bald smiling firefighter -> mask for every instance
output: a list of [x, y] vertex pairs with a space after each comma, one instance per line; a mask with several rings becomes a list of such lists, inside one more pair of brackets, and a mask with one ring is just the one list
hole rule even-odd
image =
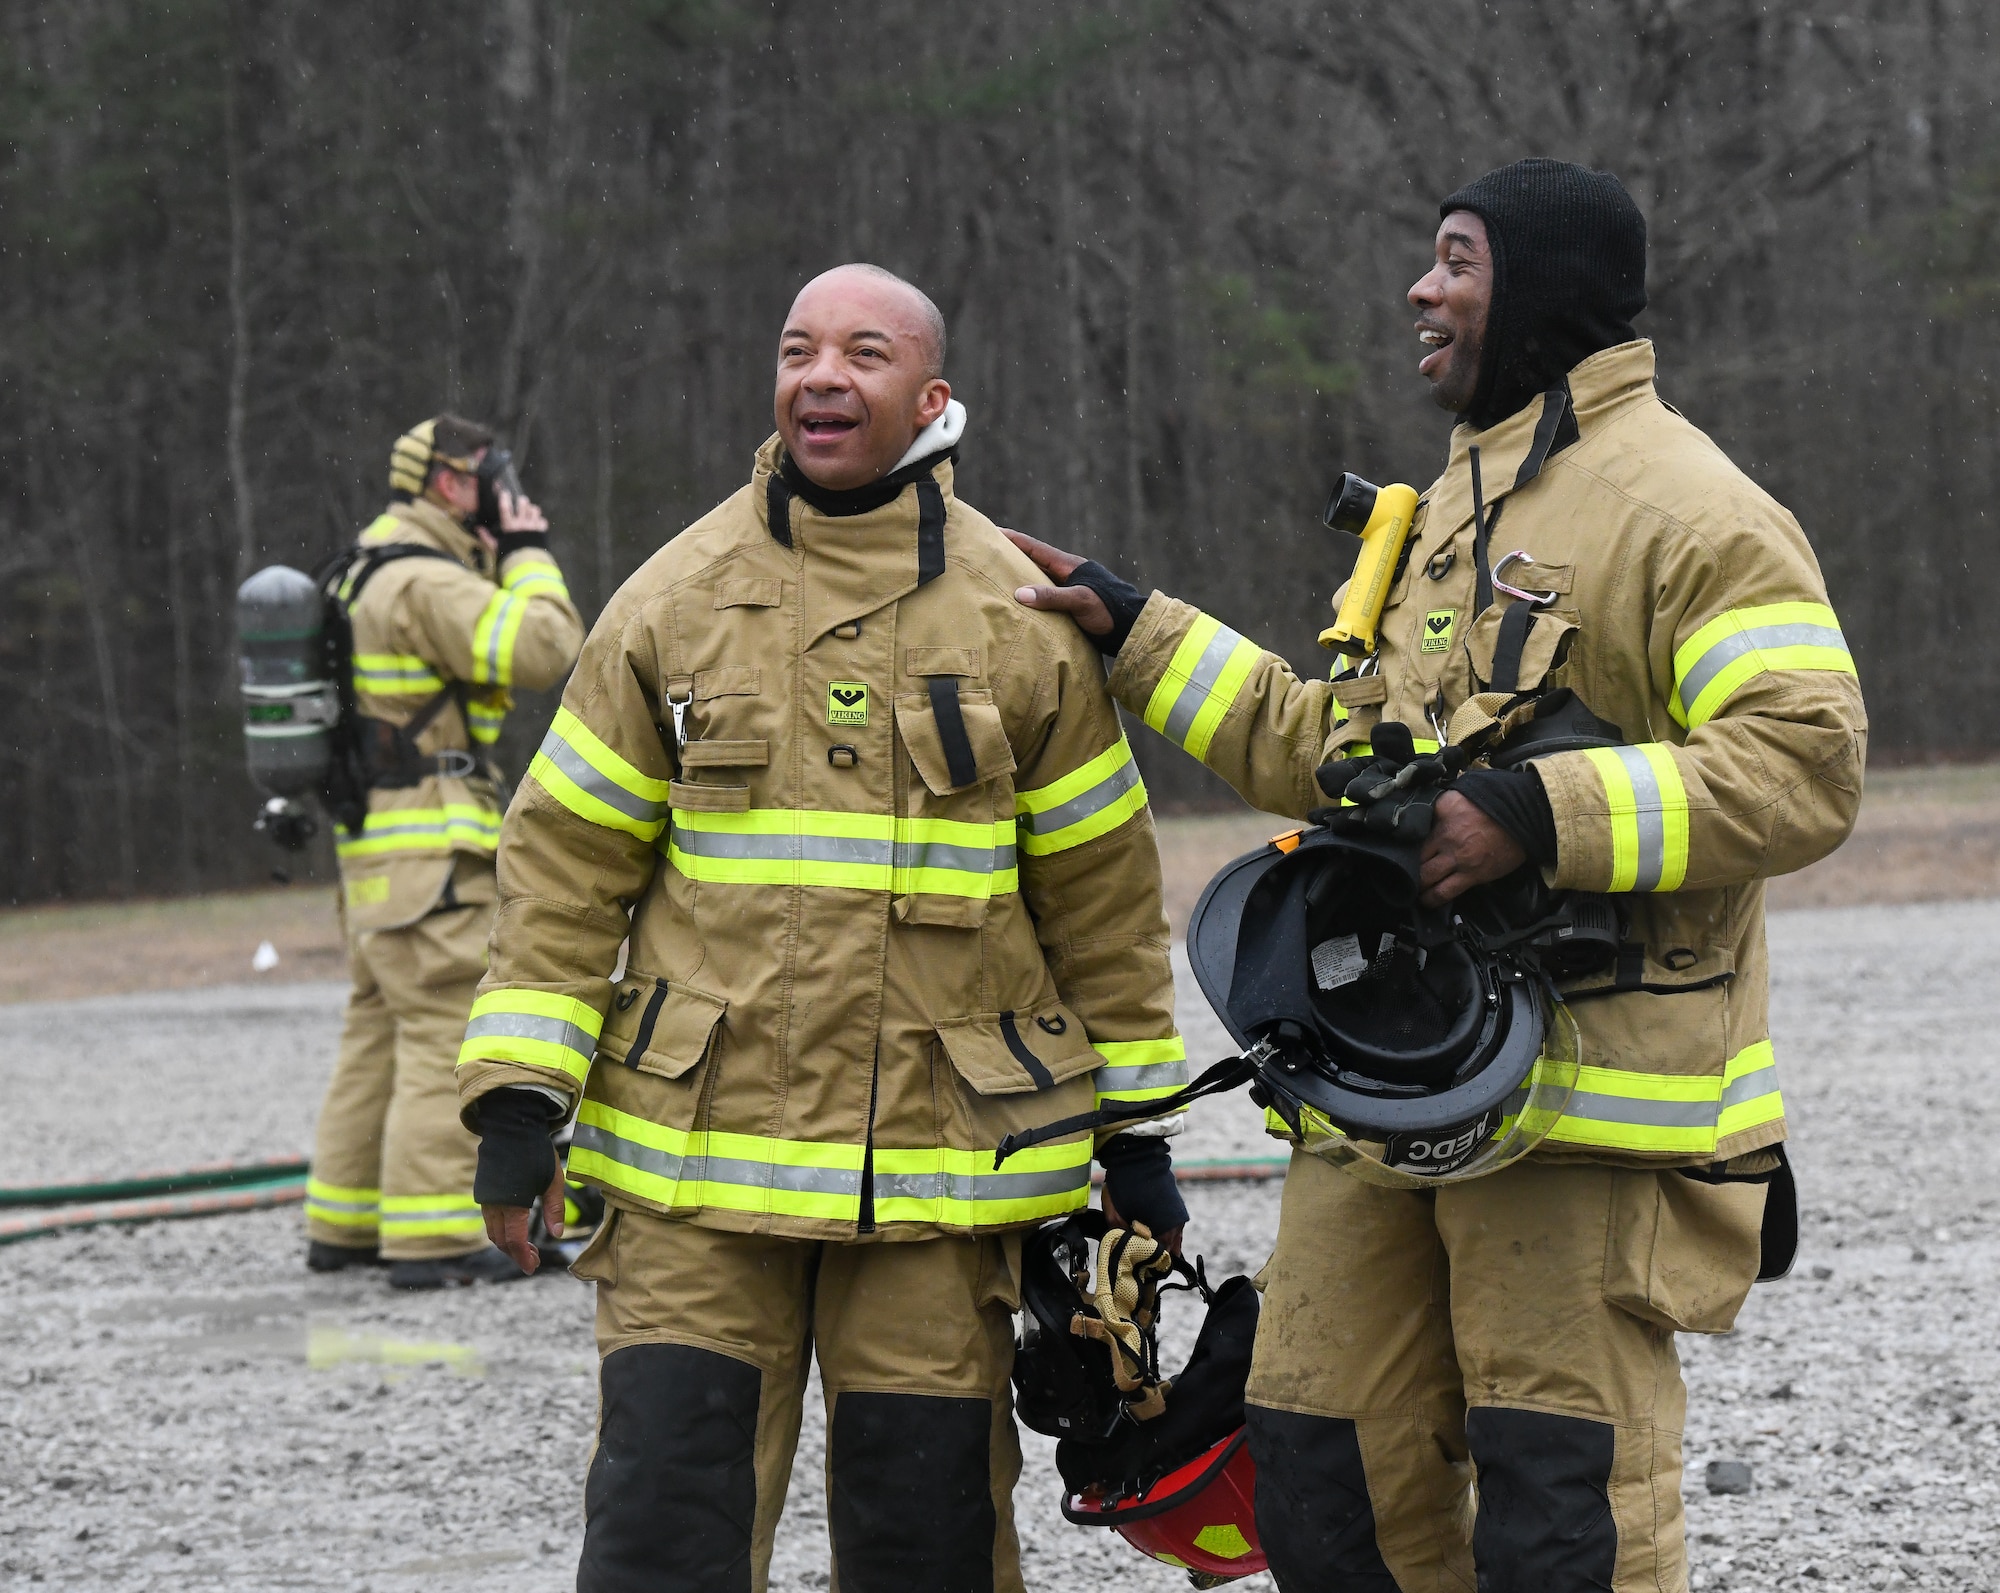
[[1438, 799], [1422, 857], [1423, 901], [1436, 907], [1529, 866], [1554, 889], [1613, 895], [1627, 928], [1607, 971], [1566, 987], [1582, 1045], [1574, 1092], [1538, 1149], [1501, 1170], [1428, 1189], [1368, 1183], [1300, 1149], [1292, 1158], [1247, 1394], [1259, 1535], [1286, 1593], [1477, 1588], [1483, 1593], [1678, 1593], [1686, 1588], [1680, 1446], [1686, 1399], [1674, 1334], [1727, 1330], [1757, 1276], [1786, 1264], [1796, 1235], [1777, 1060], [1770, 1043], [1763, 879], [1812, 863], [1841, 843], [1860, 801], [1866, 726], [1854, 667], [1800, 526], [1654, 391], [1654, 349], [1630, 325], [1645, 303], [1645, 223], [1617, 178], [1548, 159], [1492, 171], [1444, 201], [1432, 268], [1409, 290], [1434, 398], [1457, 416], [1444, 469], [1422, 498], [1370, 652], [1315, 682], [1188, 603], [1138, 592], [1073, 556], [1031, 544], [1043, 567], [1068, 585], [1025, 590], [1022, 601], [1074, 613], [1117, 654], [1113, 694], [1264, 809], [1308, 816], [1369, 751], [1460, 743], [1513, 704], [1584, 703], [1601, 721], [1519, 765], [1472, 769]]
[[963, 412], [941, 377], [945, 327], [927, 297], [875, 267], [846, 266], [801, 291], [778, 346], [776, 425], [747, 486], [672, 540], [629, 580], [600, 618], [502, 833], [498, 927], [458, 1067], [466, 1122], [483, 1135], [477, 1192], [496, 1240], [529, 1266], [528, 1208], [539, 1195], [553, 1228], [562, 1214], [549, 1128], [575, 1111], [569, 1174], [602, 1187], [610, 1214], [574, 1270], [597, 1284], [602, 1401], [577, 1587], [584, 1593], [707, 1593], [764, 1587], [815, 1355], [828, 1402], [828, 1521], [842, 1593], [958, 1593], [1022, 1587], [1010, 1507], [1020, 1459], [1008, 1399], [1022, 1229], [1088, 1203], [1093, 1149], [1107, 1167], [1106, 1206], [1174, 1243], [1184, 1219], [1161, 1122], [1043, 1145], [994, 1168], [1002, 1136], [1106, 1101], [1163, 1098], [1184, 1082], [1153, 823], [1095, 651], [1065, 618], [1024, 610], [1011, 594], [1035, 569], [952, 490]]

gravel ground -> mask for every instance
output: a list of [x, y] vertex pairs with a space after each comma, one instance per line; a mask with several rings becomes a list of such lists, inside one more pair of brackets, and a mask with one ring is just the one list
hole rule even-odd
[[[377, 1277], [304, 1275], [295, 1210], [35, 1240], [5, 1249], [8, 1306], [0, 1322], [0, 1585], [104, 1589], [555, 1590], [571, 1585], [594, 1397], [587, 1291], [562, 1277], [450, 1296], [391, 1297]], [[1980, 1086], [1992, 1072], [1980, 1035], [2000, 1017], [1991, 983], [2000, 946], [2000, 903], [1793, 912], [1774, 916], [1776, 1031], [1793, 1116], [1806, 1232], [1795, 1277], [1757, 1291], [1732, 1335], [1683, 1341], [1695, 1401], [1687, 1448], [1696, 1588], [1992, 1587], [2000, 1488], [1999, 1197]], [[331, 1056], [342, 991], [331, 985], [249, 986], [0, 1009], [0, 1079], [18, 1144], [41, 1147], [17, 1183], [302, 1151]], [[1169, 1590], [1180, 1575], [1059, 1519], [1050, 1443], [1025, 1434], [1028, 1459], [1019, 1505], [1030, 1587]], [[1193, 1240], [1218, 1276], [1260, 1265], [1275, 1227], [1279, 1185], [1233, 1184], [1192, 1189]], [[821, 1428], [810, 1406], [792, 1500], [779, 1540], [774, 1588], [826, 1587]], [[1241, 1099], [1198, 1107], [1183, 1156], [1270, 1153]], [[1187, 982], [1183, 1018], [1196, 1058], [1222, 1055], [1220, 1033]], [[1750, 1462], [1752, 1492], [1711, 1497], [1701, 1479], [1712, 1460]], [[1194, 1325], [1183, 1311], [1168, 1336], [1184, 1344]], [[1895, 1121], [1858, 1130], [1887, 1101]]]

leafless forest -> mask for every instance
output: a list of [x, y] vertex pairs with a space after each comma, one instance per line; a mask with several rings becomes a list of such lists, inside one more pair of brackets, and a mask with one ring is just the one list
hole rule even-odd
[[[769, 423], [771, 339], [798, 282], [840, 259], [872, 258], [927, 286], [952, 322], [951, 380], [972, 413], [960, 487], [982, 509], [1192, 597], [1309, 667], [1324, 601], [1350, 556], [1315, 521], [1334, 472], [1426, 482], [1441, 462], [1446, 423], [1424, 400], [1403, 291], [1423, 267], [1440, 197], [1468, 176], [1521, 154], [1554, 154], [1618, 171], [1648, 213], [1663, 392], [1797, 512], [1818, 546], [1873, 703], [1877, 756], [1901, 760], [1987, 753], [2000, 744], [1993, 497], [2000, 173], [1993, 8], [1979, 0], [1128, 0], [934, 5], [725, 1], [80, 0], [55, 8], [12, 2], [0, 15], [0, 899], [174, 891], [259, 879], [272, 858], [251, 835], [235, 710], [231, 593], [263, 561], [313, 562], [380, 509], [387, 445], [407, 423], [449, 405], [502, 425], [589, 611], [659, 542], [741, 482]], [[1211, 801], [1219, 788], [1156, 745], [1142, 754], [1162, 805]], [[531, 702], [508, 737], [517, 761], [550, 709]]]

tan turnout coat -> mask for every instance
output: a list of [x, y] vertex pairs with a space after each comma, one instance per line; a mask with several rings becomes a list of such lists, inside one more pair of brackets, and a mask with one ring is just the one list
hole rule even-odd
[[1119, 700], [1267, 810], [1300, 816], [1324, 802], [1313, 773], [1327, 759], [1364, 751], [1376, 723], [1399, 720], [1430, 745], [1462, 737], [1478, 712], [1457, 713], [1490, 679], [1505, 594], [1474, 623], [1472, 446], [1479, 448], [1494, 567], [1505, 584], [1553, 598], [1529, 634], [1519, 685], [1569, 685], [1631, 745], [1543, 757], [1537, 764], [1555, 816], [1560, 854], [1550, 882], [1583, 891], [1628, 893], [1632, 947], [1617, 969], [1570, 991], [1584, 1046], [1577, 1091], [1549, 1146], [1618, 1160], [1705, 1162], [1749, 1152], [1784, 1138], [1783, 1108], [1769, 1036], [1763, 880], [1822, 858], [1849, 833], [1861, 793], [1866, 727], [1858, 680], [1810, 547], [1792, 516], [1744, 476], [1711, 441], [1655, 395], [1652, 344], [1641, 340], [1596, 354], [1569, 373], [1567, 405], [1545, 396], [1486, 432], [1456, 427], [1446, 469], [1425, 495], [1381, 623], [1378, 666], [1329, 681], [1300, 681], [1286, 664], [1190, 606], [1155, 592], [1120, 656], [1110, 684]]
[[819, 1239], [973, 1232], [1024, 1224], [1086, 1203], [1092, 1140], [1077, 1134], [992, 1165], [1001, 1136], [1115, 1100], [1162, 1097], [1185, 1079], [1185, 1054], [1173, 1025], [1168, 940], [1151, 814], [1096, 656], [1066, 619], [1023, 610], [1011, 594], [1034, 571], [987, 519], [954, 498], [949, 461], [868, 514], [828, 518], [773, 484], [774, 437], [746, 487], [670, 542], [626, 583], [593, 629], [556, 721], [507, 815], [499, 855], [501, 902], [489, 974], [474, 1005], [459, 1068], [464, 1101], [504, 1084], [538, 1084], [581, 1099], [569, 1168], [624, 1203], [725, 1229]]

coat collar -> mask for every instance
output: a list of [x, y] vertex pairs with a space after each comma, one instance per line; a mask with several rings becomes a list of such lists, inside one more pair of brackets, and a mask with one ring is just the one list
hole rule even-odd
[[[775, 432], [757, 452], [751, 483], [751, 506], [762, 531], [800, 560], [805, 632], [811, 638], [886, 606], [943, 571], [945, 525], [953, 500], [953, 462], [943, 459], [923, 478], [907, 485], [888, 505], [856, 515], [829, 518], [782, 488], [773, 491], [781, 443]], [[771, 510], [781, 504], [786, 522], [774, 532]]]
[[424, 499], [391, 502], [386, 514], [398, 522], [398, 535], [382, 539], [418, 542], [443, 552], [470, 568], [485, 572], [484, 550], [475, 533], [458, 523], [440, 507]]

